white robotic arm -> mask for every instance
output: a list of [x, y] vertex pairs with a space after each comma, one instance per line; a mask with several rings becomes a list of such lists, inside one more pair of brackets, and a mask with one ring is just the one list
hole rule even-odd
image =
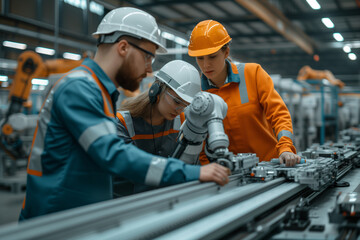
[[202, 149], [203, 143], [207, 136], [205, 152], [209, 160], [217, 163], [229, 168], [234, 173], [240, 173], [247, 174], [251, 173], [251, 169], [256, 166], [259, 160], [255, 153], [240, 153], [236, 155], [228, 151], [229, 141], [228, 136], [224, 133], [223, 121], [227, 112], [227, 105], [221, 97], [207, 92], [199, 92], [194, 98], [190, 106], [185, 111], [186, 120], [181, 126], [178, 138], [178, 144], [172, 156], [173, 157], [178, 158], [187, 163], [194, 164], [197, 160]]
[[178, 158], [188, 163], [194, 163], [202, 149], [203, 142], [208, 135], [207, 144], [207, 150], [217, 155], [221, 155], [226, 152], [229, 145], [228, 136], [225, 134], [222, 121], [225, 117], [227, 112], [227, 105], [221, 97], [207, 92], [198, 92], [195, 96], [190, 106], [185, 111], [186, 120], [181, 126], [178, 138], [178, 143], [177, 147], [172, 155], [172, 157]]

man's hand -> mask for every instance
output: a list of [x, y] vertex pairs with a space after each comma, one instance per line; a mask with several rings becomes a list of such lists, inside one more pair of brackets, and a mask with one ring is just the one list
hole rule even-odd
[[220, 185], [223, 186], [229, 182], [229, 178], [228, 177], [231, 173], [230, 169], [227, 168], [220, 165], [216, 163], [212, 163], [201, 167], [199, 180], [202, 182], [211, 182], [211, 181], [215, 182]]
[[301, 157], [291, 152], [283, 152], [280, 156], [279, 158], [280, 164], [286, 164], [286, 167], [292, 167], [301, 162]]

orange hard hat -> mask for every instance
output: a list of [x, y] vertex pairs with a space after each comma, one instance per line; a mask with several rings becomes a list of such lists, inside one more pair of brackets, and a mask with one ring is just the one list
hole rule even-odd
[[193, 30], [190, 38], [190, 42], [188, 48], [188, 54], [193, 57], [200, 56], [208, 55], [216, 52], [223, 46], [227, 43], [231, 41], [231, 39], [224, 26], [218, 22], [213, 20], [206, 20], [197, 24]]

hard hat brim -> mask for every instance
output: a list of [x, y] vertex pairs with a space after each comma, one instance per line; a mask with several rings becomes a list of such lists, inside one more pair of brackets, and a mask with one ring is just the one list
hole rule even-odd
[[225, 44], [229, 43], [229, 42], [233, 39], [229, 37], [224, 43], [219, 46], [197, 50], [190, 50], [188, 47], [188, 55], [192, 57], [195, 57], [209, 55], [214, 53], [220, 50]]
[[[166, 53], [168, 52], [166, 48], [160, 43], [156, 42], [151, 39], [144, 37], [142, 38], [145, 39], [148, 41], [149, 41], [157, 46], [156, 53]], [[93, 37], [97, 39], [97, 38], [101, 37], [99, 36], [105, 33], [102, 32], [96, 32], [92, 34]], [[131, 33], [124, 32], [124, 36], [125, 35], [133, 36], [132, 35]], [[107, 32], [106, 34], [108, 34]]]
[[156, 48], [156, 53], [167, 53], [168, 51], [167, 50], [163, 45], [159, 44], [152, 42], [158, 46], [157, 50]]
[[179, 90], [175, 88], [169, 84], [167, 84], [169, 83], [162, 78], [163, 77], [156, 76], [156, 78], [160, 80], [162, 82], [168, 87], [172, 89], [181, 99], [187, 101], [185, 102], [191, 103], [193, 99], [194, 98], [183, 93], [178, 91]]
[[191, 101], [192, 103], [193, 97], [191, 97], [185, 94], [178, 91], [170, 86], [171, 89], [175, 91], [178, 96], [183, 100], [189, 103], [190, 105]]
[[216, 46], [218, 47], [209, 48], [198, 50], [192, 50], [188, 49], [188, 55], [192, 57], [195, 57], [208, 55], [212, 54], [218, 51], [223, 47], [221, 46]]

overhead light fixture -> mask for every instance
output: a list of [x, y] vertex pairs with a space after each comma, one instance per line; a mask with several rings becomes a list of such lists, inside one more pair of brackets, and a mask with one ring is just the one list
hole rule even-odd
[[187, 47], [189, 43], [190, 42], [180, 37], [175, 37], [175, 40], [174, 41], [179, 44]]
[[190, 42], [180, 37], [174, 35], [174, 34], [167, 32], [163, 32], [162, 31], [161, 36], [164, 38], [168, 40], [174, 41], [176, 43], [187, 47], [189, 43]]
[[49, 81], [47, 79], [33, 78], [31, 82], [32, 82], [33, 85], [41, 85], [45, 86], [49, 84], [48, 83]]
[[346, 45], [343, 47], [343, 51], [346, 53], [350, 53], [351, 51], [351, 47], [347, 45]]
[[[102, 16], [104, 13], [104, 6], [94, 1], [90, 1], [89, 6], [89, 8], [90, 12], [94, 13], [100, 16]], [[87, 8], [87, 0], [64, 0], [64, 2], [75, 7], [79, 8], [83, 10], [86, 10]]]
[[322, 18], [321, 20], [326, 27], [329, 28], [334, 28], [334, 25], [330, 18]]
[[356, 60], [357, 58], [357, 57], [355, 53], [349, 53], [348, 56], [350, 60]]
[[104, 14], [104, 10], [105, 10], [103, 5], [97, 3], [93, 1], [90, 2], [90, 8], [89, 6], [90, 12], [92, 12], [100, 16], [102, 16]]
[[53, 49], [41, 47], [36, 47], [35, 50], [37, 53], [48, 55], [53, 55], [55, 54], [55, 50]]
[[5, 82], [8, 81], [8, 76], [2, 75], [0, 75], [0, 80], [1, 82]]
[[10, 41], [4, 41], [3, 44], [3, 46], [11, 48], [19, 49], [23, 50], [27, 48], [27, 45], [23, 43], [19, 43]]
[[306, 0], [308, 4], [309, 4], [312, 9], [317, 10], [321, 8], [320, 4], [315, 0]]
[[173, 41], [175, 40], [175, 35], [172, 34], [167, 32], [162, 32], [161, 36], [166, 39]]
[[72, 53], [66, 52], [63, 54], [63, 58], [73, 60], [79, 60], [81, 59], [81, 55], [79, 54]]
[[339, 33], [333, 33], [333, 36], [335, 40], [340, 41], [338, 42], [344, 41], [344, 40], [343, 36]]

